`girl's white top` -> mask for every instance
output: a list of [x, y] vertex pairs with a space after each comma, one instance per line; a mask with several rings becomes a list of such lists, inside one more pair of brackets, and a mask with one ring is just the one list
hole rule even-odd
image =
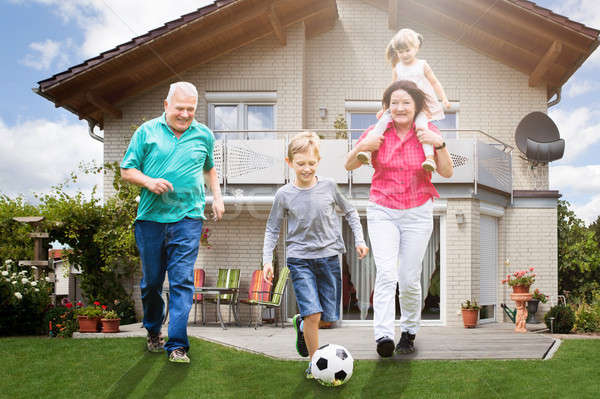
[[427, 61], [418, 59], [412, 65], [408, 66], [404, 65], [402, 62], [398, 62], [395, 67], [396, 74], [398, 80], [406, 80], [413, 81], [428, 97], [427, 103], [431, 116], [431, 120], [440, 120], [444, 119], [444, 112], [441, 103], [438, 101], [437, 96], [431, 84], [425, 75], [424, 70], [426, 62]]

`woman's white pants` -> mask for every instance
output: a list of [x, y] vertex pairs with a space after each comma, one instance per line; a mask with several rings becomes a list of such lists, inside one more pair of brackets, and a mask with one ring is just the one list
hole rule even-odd
[[370, 202], [367, 211], [368, 230], [373, 254], [376, 266], [376, 278], [373, 297], [374, 317], [374, 335], [376, 340], [385, 336], [394, 339], [395, 301], [396, 287], [399, 283], [399, 300], [401, 311], [400, 327], [402, 332], [407, 331], [411, 334], [416, 334], [420, 326], [422, 302], [421, 283], [422, 262], [433, 228], [433, 200], [428, 200], [425, 204], [413, 208], [400, 210], [387, 208]]

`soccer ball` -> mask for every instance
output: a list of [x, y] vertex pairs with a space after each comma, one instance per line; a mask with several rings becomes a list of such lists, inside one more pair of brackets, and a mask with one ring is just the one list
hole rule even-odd
[[344, 384], [351, 378], [353, 371], [353, 359], [349, 351], [341, 345], [331, 344], [327, 344], [320, 347], [313, 355], [311, 362], [311, 373], [322, 385], [331, 386], [338, 386]]

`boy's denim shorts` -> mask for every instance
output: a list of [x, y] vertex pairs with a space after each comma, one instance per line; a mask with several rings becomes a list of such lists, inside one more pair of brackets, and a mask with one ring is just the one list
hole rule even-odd
[[313, 259], [287, 258], [287, 262], [292, 280], [293, 286], [301, 316], [305, 317], [312, 314], [321, 313], [321, 320], [328, 321], [335, 321], [339, 319], [340, 313], [341, 287], [342, 289], [341, 273], [338, 254], [330, 257]]

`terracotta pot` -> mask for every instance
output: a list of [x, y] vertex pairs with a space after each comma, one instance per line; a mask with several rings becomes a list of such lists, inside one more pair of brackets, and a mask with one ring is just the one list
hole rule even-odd
[[478, 321], [479, 311], [478, 309], [462, 309], [462, 314], [464, 327], [467, 328], [475, 328], [477, 324]]
[[512, 286], [513, 290], [513, 293], [528, 293], [530, 287], [525, 285], [515, 285], [517, 286]]
[[89, 318], [86, 316], [77, 316], [79, 325], [79, 332], [84, 333], [93, 333], [98, 332], [98, 330], [99, 318]]
[[101, 319], [102, 327], [102, 332], [105, 333], [115, 333], [119, 332], [120, 320], [121, 319]]

